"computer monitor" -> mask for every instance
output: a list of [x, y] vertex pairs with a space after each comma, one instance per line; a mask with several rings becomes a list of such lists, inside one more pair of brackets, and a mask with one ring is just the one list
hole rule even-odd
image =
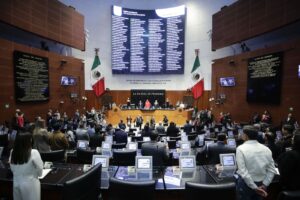
[[191, 149], [191, 143], [189, 142], [181, 142], [180, 145], [180, 149], [184, 150], [188, 150]]
[[190, 170], [188, 171], [192, 170], [191, 171], [196, 169], [196, 165], [195, 156], [180, 156], [179, 159], [179, 166], [181, 171]]
[[137, 150], [138, 146], [139, 145], [135, 142], [128, 142], [127, 147], [129, 150]]
[[77, 148], [86, 149], [87, 149], [89, 145], [89, 141], [85, 140], [78, 140], [77, 143]]
[[147, 170], [152, 171], [153, 165], [152, 160], [152, 156], [136, 156], [136, 160], [135, 164], [136, 170], [137, 171], [143, 170], [141, 171]]
[[143, 141], [146, 142], [147, 142], [151, 141], [150, 137], [143, 137]]
[[218, 155], [220, 156], [220, 162], [223, 167], [223, 169], [230, 168], [236, 168], [236, 163], [235, 154], [233, 153], [230, 153], [226, 154], [222, 154]]
[[182, 135], [181, 137], [181, 141], [185, 142], [188, 141], [188, 137], [186, 135]]
[[229, 138], [234, 138], [234, 136], [233, 131], [228, 131], [227, 134]]
[[105, 142], [108, 142], [112, 144], [113, 142], [113, 136], [107, 135], [109, 136], [105, 136]]
[[236, 147], [236, 143], [235, 139], [227, 139], [227, 145], [231, 147]]
[[109, 149], [110, 150], [112, 146], [112, 144], [110, 142], [104, 141], [102, 143], [102, 149]]
[[214, 143], [214, 141], [212, 140], [209, 140], [205, 141], [205, 146], [208, 147], [209, 145]]
[[109, 165], [109, 157], [104, 155], [93, 155], [92, 164], [92, 166], [94, 166], [98, 164], [99, 163], [101, 163], [102, 167], [102, 170], [108, 169]]

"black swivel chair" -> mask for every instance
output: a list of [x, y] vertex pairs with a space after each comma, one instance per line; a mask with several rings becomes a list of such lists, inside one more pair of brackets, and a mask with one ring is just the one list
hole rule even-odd
[[124, 151], [114, 151], [113, 154], [113, 161], [114, 165], [119, 166], [134, 166], [135, 164], [135, 158], [137, 153], [136, 150], [126, 150]]
[[41, 157], [41, 158], [45, 163], [45, 161], [56, 162], [65, 162], [65, 150], [61, 149], [63, 150], [58, 150], [47, 152], [42, 152], [40, 153]]
[[98, 164], [92, 168], [84, 174], [80, 176], [75, 178], [64, 183], [63, 190], [63, 199], [66, 200], [87, 200], [85, 199], [92, 200], [98, 200], [99, 198], [101, 182], [101, 164]]
[[299, 200], [300, 198], [300, 190], [295, 190], [297, 191], [283, 191], [279, 193], [277, 200]]
[[126, 148], [126, 143], [115, 143], [117, 144], [112, 144], [112, 149], [121, 149]]
[[189, 200], [191, 199], [195, 199], [195, 197], [207, 197], [211, 200], [217, 200], [224, 199], [224, 196], [226, 199], [235, 200], [236, 198], [236, 192], [235, 183], [233, 182], [229, 183], [217, 184], [205, 184], [189, 182], [185, 182], [185, 199]]
[[114, 200], [133, 199], [137, 199], [137, 196], [138, 197], [144, 200], [150, 200], [154, 199], [155, 184], [155, 180], [143, 181], [136, 181], [120, 180], [116, 178], [111, 177], [109, 181], [110, 188], [109, 186], [110, 195], [109, 200]]
[[78, 163], [85, 164], [91, 164], [92, 162], [93, 155], [97, 153], [96, 152], [95, 150], [86, 150], [81, 148], [77, 148], [77, 159]]
[[168, 141], [167, 141], [169, 149], [176, 149], [176, 140], [170, 140]]

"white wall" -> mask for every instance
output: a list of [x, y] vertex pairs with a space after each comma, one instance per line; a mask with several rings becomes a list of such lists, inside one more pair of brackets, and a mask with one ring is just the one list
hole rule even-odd
[[[147, 0], [61, 0], [64, 4], [73, 6], [78, 11], [85, 16], [85, 26], [88, 31], [88, 41], [86, 44], [86, 52], [73, 53], [85, 60], [85, 89], [91, 90], [90, 77], [90, 71], [95, 55], [94, 48], [100, 48], [99, 56], [101, 61], [106, 83], [106, 87], [112, 90], [147, 89], [187, 90], [196, 83], [192, 79], [191, 71], [195, 58], [194, 49], [200, 49], [200, 64], [201, 62], [200, 72], [205, 81], [205, 90], [211, 90], [211, 61], [216, 58], [226, 56], [232, 54], [232, 49], [228, 48], [221, 51], [211, 52], [211, 42], [209, 36], [209, 32], [212, 27], [212, 15], [217, 12], [225, 5], [229, 5], [237, 0]], [[122, 7], [138, 9], [151, 9], [172, 7], [181, 5], [185, 5], [187, 9], [185, 40], [185, 71], [183, 75], [158, 75], [154, 76], [136, 75], [112, 75], [111, 66], [111, 5], [117, 5]], [[140, 84], [135, 83], [139, 80], [147, 80]]]

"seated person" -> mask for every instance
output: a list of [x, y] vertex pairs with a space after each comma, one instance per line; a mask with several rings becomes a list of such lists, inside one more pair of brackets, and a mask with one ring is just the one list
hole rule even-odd
[[145, 107], [143, 108], [147, 109], [150, 109], [151, 108], [151, 104], [149, 100], [147, 99], [145, 102]]
[[169, 153], [168, 153], [166, 145], [164, 143], [158, 142], [158, 134], [154, 132], [153, 131], [150, 135], [151, 142], [147, 142], [142, 144], [141, 151], [142, 155], [145, 156], [152, 156], [153, 162], [153, 166], [160, 166], [158, 167], [164, 166], [169, 157]]
[[217, 137], [217, 142], [209, 145], [207, 149], [206, 148], [207, 158], [207, 164], [219, 164], [220, 162], [220, 160], [219, 155], [223, 153], [235, 153], [236, 151], [236, 149], [225, 144], [227, 143], [226, 134], [222, 133], [219, 133]]
[[155, 108], [159, 108], [159, 104], [157, 100], [154, 101], [154, 106]]
[[167, 129], [167, 136], [173, 137], [177, 137], [179, 132], [180, 132], [178, 128], [176, 126], [174, 122], [170, 122], [170, 124], [168, 128]]
[[166, 98], [165, 107], [168, 108], [169, 108], [170, 105], [169, 100], [170, 99]]

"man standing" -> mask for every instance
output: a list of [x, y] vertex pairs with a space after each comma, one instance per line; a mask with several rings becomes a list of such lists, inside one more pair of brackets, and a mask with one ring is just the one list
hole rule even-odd
[[267, 191], [267, 187], [271, 182], [276, 172], [273, 159], [272, 158], [272, 154], [268, 147], [261, 144], [256, 140], [258, 135], [256, 128], [252, 126], [246, 126], [242, 129], [244, 133], [242, 137], [246, 141], [236, 149], [236, 158], [238, 170], [237, 173], [239, 174], [236, 187], [237, 191], [237, 195], [239, 200], [260, 200], [268, 195], [266, 191]]

